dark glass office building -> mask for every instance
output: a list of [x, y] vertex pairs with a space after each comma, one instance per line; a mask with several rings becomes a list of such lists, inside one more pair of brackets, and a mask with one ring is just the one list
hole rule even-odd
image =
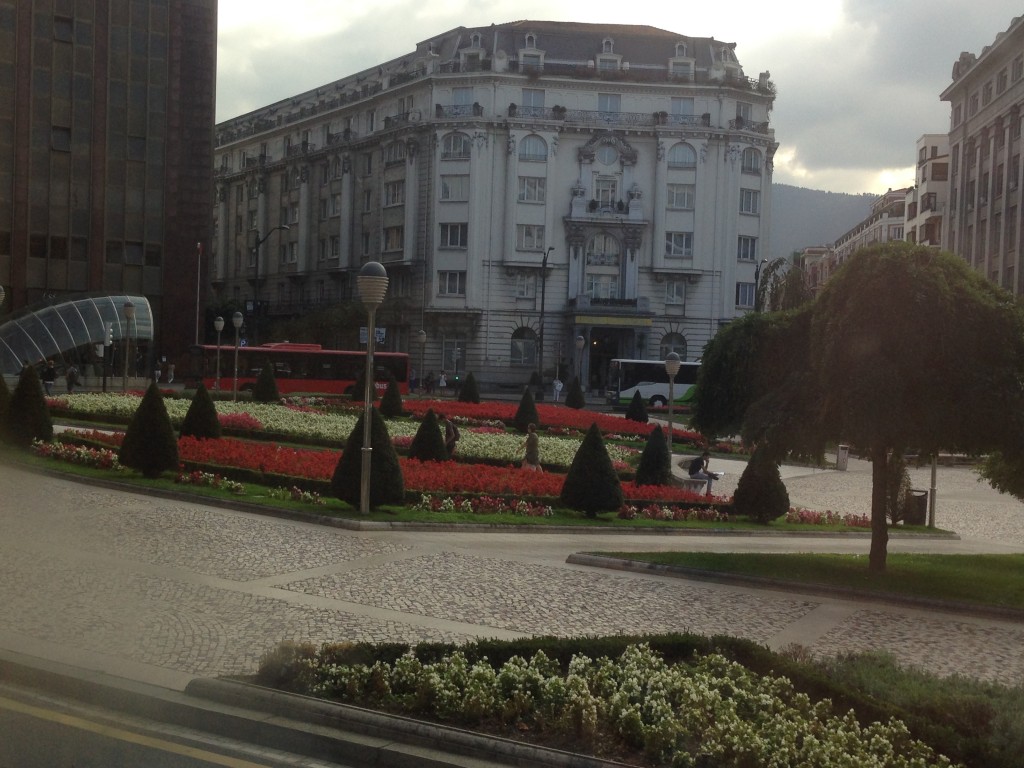
[[185, 355], [196, 334], [196, 319], [204, 300], [197, 287], [207, 283], [199, 246], [210, 242], [215, 92], [217, 0], [0, 0], [0, 283], [6, 291], [0, 322], [13, 312], [41, 304], [60, 304], [83, 292], [144, 296], [153, 308], [154, 336], [152, 352], [174, 358]]

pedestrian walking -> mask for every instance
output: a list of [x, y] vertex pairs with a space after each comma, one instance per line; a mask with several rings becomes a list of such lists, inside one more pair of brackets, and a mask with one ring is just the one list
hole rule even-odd
[[68, 394], [73, 394], [75, 386], [78, 384], [79, 374], [77, 367], [73, 363], [66, 369], [66, 385]]
[[42, 381], [44, 386], [45, 392], [47, 396], [52, 396], [52, 390], [57, 378], [57, 372], [52, 360], [47, 360], [42, 375]]

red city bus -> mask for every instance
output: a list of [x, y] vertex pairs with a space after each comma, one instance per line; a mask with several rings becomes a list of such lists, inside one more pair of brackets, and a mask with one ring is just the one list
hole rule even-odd
[[[280, 394], [309, 393], [352, 395], [356, 379], [366, 370], [366, 351], [325, 349], [317, 344], [281, 342], [255, 346], [238, 346], [238, 391], [251, 391], [262, 367], [269, 362], [273, 364], [277, 386]], [[193, 360], [192, 373], [188, 378], [190, 384], [195, 385], [201, 380], [210, 391], [233, 389], [235, 346], [222, 345], [219, 349], [219, 375], [218, 370], [218, 347], [214, 345], [192, 346]], [[374, 351], [375, 386], [380, 396], [386, 390], [390, 376], [394, 376], [402, 394], [408, 393], [410, 367], [408, 354]], [[357, 393], [357, 399], [362, 399], [362, 393]]]

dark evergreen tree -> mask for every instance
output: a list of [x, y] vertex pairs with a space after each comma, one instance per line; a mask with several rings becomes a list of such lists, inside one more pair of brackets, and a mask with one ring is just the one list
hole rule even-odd
[[672, 476], [671, 457], [666, 437], [660, 426], [655, 426], [649, 435], [647, 442], [640, 458], [636, 473], [635, 481], [636, 485], [670, 485]]
[[528, 425], [532, 423], [540, 427], [540, 422], [531, 388], [528, 385], [525, 389], [513, 421], [514, 428], [523, 433], [527, 432]]
[[584, 512], [589, 517], [594, 518], [599, 512], [619, 510], [625, 500], [620, 482], [604, 443], [598, 424], [592, 423], [574, 458], [564, 482], [560, 497], [561, 503], [570, 508]]
[[[401, 504], [404, 500], [404, 482], [397, 454], [394, 449], [384, 420], [375, 408], [371, 408], [371, 442], [372, 452], [369, 503], [372, 508], [385, 504]], [[359, 509], [360, 500], [363, 435], [365, 414], [358, 420], [347, 440], [332, 477], [331, 488], [335, 496]]]
[[566, 406], [577, 410], [584, 409], [586, 405], [585, 397], [578, 377], [574, 377], [570, 383], [566, 399]]
[[755, 449], [738, 482], [733, 501], [734, 514], [745, 516], [757, 522], [765, 524], [789, 512], [789, 496], [780, 475], [777, 454], [772, 452], [767, 446], [761, 445]]
[[428, 409], [422, 420], [410, 446], [408, 457], [422, 461], [444, 461], [449, 458], [440, 423], [433, 409]]
[[640, 394], [639, 390], [636, 390], [625, 414], [625, 418], [636, 422], [647, 423], [649, 418], [644, 400]]
[[215, 405], [208, 391], [202, 382], [200, 382], [187, 412], [181, 425], [179, 433], [181, 437], [188, 436], [199, 438], [205, 438], [216, 439], [221, 437], [222, 432]]
[[261, 369], [258, 375], [252, 391], [252, 398], [254, 402], [271, 403], [276, 403], [280, 401], [281, 397], [277, 385], [272, 361], [267, 360]]
[[459, 402], [480, 404], [480, 396], [478, 384], [473, 373], [469, 372], [466, 376], [462, 384], [458, 398]]
[[389, 374], [389, 379], [387, 388], [380, 404], [380, 409], [381, 415], [387, 418], [396, 418], [400, 416], [404, 413], [404, 405], [399, 388], [398, 383], [393, 374]]
[[156, 381], [150, 383], [142, 400], [127, 428], [118, 458], [122, 464], [138, 471], [146, 478], [157, 478], [165, 471], [177, 468], [178, 460], [177, 440], [161, 394]]
[[26, 448], [30, 446], [33, 439], [48, 441], [53, 438], [53, 426], [38, 374], [32, 365], [24, 366], [14, 391], [11, 395], [8, 407], [8, 437], [11, 443], [17, 446]]

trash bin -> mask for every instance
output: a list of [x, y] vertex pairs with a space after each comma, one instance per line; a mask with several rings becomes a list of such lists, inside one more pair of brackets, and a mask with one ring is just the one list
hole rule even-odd
[[836, 469], [840, 471], [847, 471], [849, 454], [849, 446], [841, 444], [837, 446]]
[[906, 499], [906, 507], [904, 517], [904, 524], [909, 525], [927, 525], [928, 501], [928, 491], [921, 489], [910, 489], [908, 497]]

